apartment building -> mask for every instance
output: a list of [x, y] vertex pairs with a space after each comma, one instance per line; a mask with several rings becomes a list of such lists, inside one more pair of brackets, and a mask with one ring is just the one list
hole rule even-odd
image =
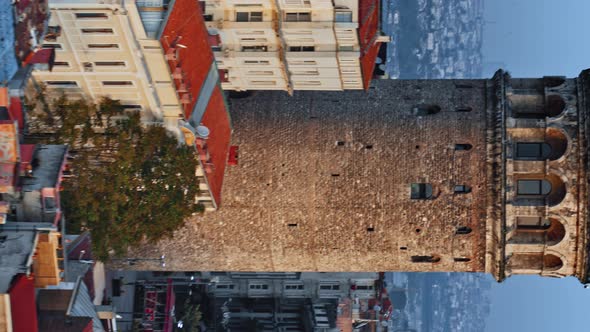
[[288, 90], [343, 90], [368, 88], [377, 54], [379, 43], [388, 39], [379, 35], [379, 1], [350, 0], [207, 0], [200, 2], [208, 30], [210, 43], [214, 51], [223, 88], [227, 90]]
[[125, 109], [142, 111], [145, 121], [162, 120], [168, 125], [175, 126], [178, 119], [182, 119], [182, 105], [177, 94], [158, 40], [149, 36], [144, 27], [135, 1], [127, 3], [115, 0], [98, 1], [52, 0], [49, 5], [51, 14], [48, 25], [48, 30], [41, 47], [55, 49], [56, 53], [53, 71], [34, 71], [35, 80], [45, 84], [49, 91], [65, 92], [70, 97], [78, 96], [98, 100], [102, 95], [121, 101]]
[[[121, 101], [123, 114], [128, 111], [140, 111], [145, 124], [162, 124], [188, 145], [195, 147], [195, 151], [199, 156], [199, 166], [195, 173], [200, 191], [195, 199], [205, 206], [206, 210], [215, 210], [219, 204], [221, 186], [229, 148], [230, 125], [213, 55], [207, 40], [207, 32], [196, 1], [180, 0], [171, 3], [167, 0], [142, 1], [98, 0], [50, 0], [49, 5], [51, 14], [42, 48], [55, 50], [55, 59], [52, 70], [33, 70], [34, 82], [45, 85], [50, 97], [64, 93], [71, 98], [86, 98], [97, 102], [102, 96]], [[186, 22], [186, 12], [194, 12], [195, 19]], [[195, 58], [189, 56], [187, 48], [199, 55]]]

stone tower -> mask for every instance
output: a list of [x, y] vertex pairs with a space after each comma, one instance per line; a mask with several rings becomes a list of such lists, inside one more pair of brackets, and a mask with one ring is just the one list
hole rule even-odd
[[[231, 100], [232, 145], [239, 147], [238, 165], [228, 167], [225, 175], [220, 210], [192, 218], [172, 238], [131, 251], [130, 257], [166, 257], [166, 270], [285, 271], [486, 271], [501, 280], [512, 274], [526, 273], [553, 276], [575, 275], [585, 282], [587, 278], [588, 168], [588, 72], [577, 78], [547, 77], [539, 79], [514, 79], [500, 70], [491, 80], [458, 80], [376, 81], [368, 92], [302, 92], [290, 97], [280, 92], [262, 92], [248, 98]], [[147, 260], [134, 266], [139, 269], [158, 269]]]

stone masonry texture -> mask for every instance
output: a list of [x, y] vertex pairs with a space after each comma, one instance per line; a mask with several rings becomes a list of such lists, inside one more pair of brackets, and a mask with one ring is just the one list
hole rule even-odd
[[[484, 271], [486, 205], [486, 123], [488, 80], [444, 80], [410, 81], [383, 80], [374, 82], [370, 91], [326, 92], [298, 92], [292, 97], [282, 92], [260, 92], [248, 98], [229, 100], [233, 128], [232, 145], [239, 145], [239, 165], [227, 167], [222, 193], [220, 210], [193, 217], [170, 238], [132, 250], [128, 256], [144, 258], [166, 256], [166, 270], [253, 271]], [[435, 198], [428, 200], [410, 200], [410, 183], [431, 183]], [[438, 105], [441, 110], [437, 114], [419, 115], [414, 108], [421, 104]], [[438, 263], [412, 263], [411, 256], [440, 256]], [[454, 194], [454, 185], [468, 185], [473, 190], [466, 194]], [[155, 269], [157, 264], [145, 261], [132, 267], [139, 269]], [[459, 226], [469, 226], [473, 231], [466, 235], [456, 235]], [[455, 150], [455, 144], [471, 144], [471, 150]], [[471, 112], [457, 112], [457, 107], [470, 107]], [[456, 262], [454, 258], [470, 258], [469, 262]]]

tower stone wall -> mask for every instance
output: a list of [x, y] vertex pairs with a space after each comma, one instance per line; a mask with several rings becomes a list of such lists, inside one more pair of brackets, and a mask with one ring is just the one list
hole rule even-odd
[[[226, 170], [220, 210], [191, 218], [170, 238], [132, 250], [130, 255], [145, 257], [166, 255], [166, 270], [261, 271], [483, 271], [492, 273], [499, 281], [513, 274], [531, 273], [552, 276], [575, 275], [586, 279], [588, 205], [587, 192], [587, 135], [584, 79], [549, 77], [538, 79], [514, 79], [500, 70], [491, 80], [376, 80], [369, 92], [301, 92], [292, 97], [280, 92], [260, 92], [249, 98], [232, 99], [230, 109], [233, 127], [232, 145], [239, 146], [239, 163]], [[153, 269], [157, 267], [137, 264], [134, 268]]]

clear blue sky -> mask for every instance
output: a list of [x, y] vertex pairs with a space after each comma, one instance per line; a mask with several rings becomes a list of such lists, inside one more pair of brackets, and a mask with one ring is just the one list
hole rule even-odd
[[[539, 77], [545, 75], [564, 75], [575, 78], [582, 69], [590, 67], [590, 29], [588, 25], [590, 12], [590, 0], [486, 0], [483, 55], [484, 62], [503, 63], [514, 77]], [[567, 332], [590, 331], [590, 289], [584, 289], [575, 278], [558, 279], [544, 278], [533, 276], [516, 276], [493, 286], [491, 311], [486, 332], [539, 332], [552, 331]]]

